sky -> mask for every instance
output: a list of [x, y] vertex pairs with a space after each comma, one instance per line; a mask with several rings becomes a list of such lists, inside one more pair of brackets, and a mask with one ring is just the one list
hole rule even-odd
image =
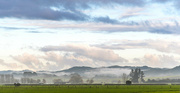
[[1, 70], [22, 70], [27, 69], [35, 71], [43, 70], [56, 71], [66, 69], [75, 66], [81, 66], [100, 67], [116, 65], [123, 66], [146, 66], [164, 68], [172, 68], [180, 64], [180, 25], [179, 27], [180, 19], [180, 0], [0, 0], [0, 66]]

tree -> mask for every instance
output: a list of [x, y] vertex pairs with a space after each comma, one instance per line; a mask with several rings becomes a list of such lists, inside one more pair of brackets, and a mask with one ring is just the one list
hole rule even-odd
[[14, 83], [14, 87], [15, 85], [16, 87], [22, 85], [19, 83]]
[[55, 84], [61, 84], [63, 81], [60, 79], [54, 79], [53, 82]]
[[69, 81], [69, 82], [73, 84], [79, 84], [83, 83], [83, 79], [82, 78], [79, 74], [75, 73], [74, 75], [73, 73]]
[[144, 78], [144, 73], [145, 72], [141, 71], [142, 70], [137, 68], [134, 70], [132, 69], [130, 74], [131, 78], [131, 81], [134, 83], [139, 83], [139, 79], [142, 81], [140, 82], [144, 82], [143, 76]]
[[88, 79], [86, 82], [90, 84], [92, 84], [94, 82], [93, 77], [92, 79]]
[[121, 80], [118, 80], [118, 84], [122, 83], [121, 82]]
[[128, 80], [127, 82], [126, 80], [126, 85], [131, 85], [132, 83], [132, 82]]
[[37, 82], [38, 84], [42, 82], [41, 81], [40, 79], [37, 79]]
[[45, 84], [46, 82], [46, 80], [44, 78], [42, 82]]
[[85, 81], [87, 82], [88, 83], [89, 83], [89, 79]]
[[128, 79], [128, 75], [124, 73], [122, 75], [122, 80], [124, 84], [125, 84]]
[[145, 76], [144, 77], [144, 73], [145, 72], [141, 71], [141, 75], [140, 76], [141, 82], [145, 82], [144, 78]]
[[89, 84], [92, 84], [94, 81], [92, 78], [89, 82]]
[[130, 72], [131, 80], [133, 83], [138, 83], [139, 76], [138, 78], [139, 75], [138, 74], [138, 69], [133, 70], [135, 69], [131, 69], [131, 74]]

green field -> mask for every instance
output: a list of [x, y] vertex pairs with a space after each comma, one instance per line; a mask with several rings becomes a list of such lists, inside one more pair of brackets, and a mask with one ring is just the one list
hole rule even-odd
[[126, 85], [66, 85], [50, 86], [44, 85], [42, 86], [21, 86], [17, 87], [11, 86], [0, 86], [0, 93], [180, 93], [180, 85], [128, 85], [130, 86]]

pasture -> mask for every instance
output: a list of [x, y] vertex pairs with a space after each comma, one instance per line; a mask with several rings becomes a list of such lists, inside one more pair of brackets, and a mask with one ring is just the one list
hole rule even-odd
[[0, 93], [180, 93], [180, 85], [23, 85], [18, 87], [12, 86], [7, 86], [3, 85], [1, 86], [0, 87]]

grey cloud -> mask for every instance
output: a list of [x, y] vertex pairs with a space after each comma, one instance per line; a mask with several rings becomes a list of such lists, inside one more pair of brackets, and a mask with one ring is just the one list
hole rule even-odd
[[14, 27], [10, 27], [0, 26], [1, 29], [5, 29], [12, 30], [19, 30], [23, 29], [24, 30], [29, 30], [33, 28], [24, 28]]
[[146, 21], [138, 22], [133, 22], [135, 21], [130, 22], [126, 22], [121, 24], [110, 26], [98, 27], [100, 28], [96, 27], [96, 30], [99, 30], [99, 32], [105, 31], [106, 32], [112, 33], [117, 32], [146, 32], [160, 34], [180, 34], [179, 29], [180, 31], [180, 27], [177, 21], [171, 21], [171, 23], [169, 24], [163, 24], [163, 22], [154, 22], [154, 23], [150, 21], [144, 20]]
[[105, 17], [98, 17], [93, 19], [97, 22], [100, 22], [113, 24], [118, 24], [119, 23], [118, 20], [112, 19], [111, 19], [107, 16]]
[[173, 1], [175, 0], [151, 0], [151, 2], [163, 3]]
[[174, 4], [175, 8], [179, 10], [180, 8], [180, 1], [179, 0], [175, 0]]
[[148, 32], [152, 33], [163, 34], [172, 34], [173, 32], [169, 30], [162, 28], [163, 29], [154, 28]]
[[[57, 20], [78, 20], [85, 20], [86, 15], [82, 13], [75, 10], [70, 10], [70, 8], [67, 8], [68, 10], [65, 9], [61, 11], [56, 11], [50, 8], [54, 6], [56, 7], [61, 6], [61, 2], [63, 3], [64, 0], [54, 0], [53, 2], [49, 0], [43, 1], [45, 0], [23, 0], [23, 3], [22, 0], [8, 0], [10, 1], [5, 0], [1, 0], [0, 3], [0, 17], [12, 17], [19, 18], [36, 19], [40, 19]], [[71, 5], [67, 5], [65, 6], [69, 6]]]
[[[171, 5], [177, 9], [178, 9], [180, 8], [180, 1], [178, 0], [150, 0], [150, 2], [155, 3], [163, 3], [161, 4], [169, 2], [173, 3], [173, 5]], [[179, 10], [177, 10], [177, 11], [178, 11]]]
[[43, 32], [37, 31], [28, 31], [28, 33], [41, 33]]
[[117, 4], [121, 5], [132, 6], [142, 6], [146, 3], [145, 2], [144, 0], [22, 0], [0, 0], [0, 17], [9, 17], [33, 19], [39, 19], [58, 20], [68, 20], [81, 21], [85, 21], [90, 17], [80, 11], [79, 10], [91, 8], [92, 5], [101, 6]]
[[180, 34], [179, 29], [180, 31], [180, 25], [179, 27], [178, 22], [173, 23], [176, 25], [171, 26], [167, 25], [163, 26], [163, 25], [159, 27], [149, 27], [149, 28], [148, 32], [152, 33], [163, 34]]
[[56, 32], [46, 31], [27, 31], [27, 33], [36, 33], [34, 34], [39, 33], [54, 33]]
[[[168, 24], [163, 24], [163, 22], [157, 21], [159, 22], [154, 22], [154, 23], [151, 21], [146, 20], [146, 21], [140, 23], [142, 27], [143, 25], [144, 27], [145, 28], [147, 32], [161, 34], [180, 34], [178, 31], [179, 29], [180, 31], [180, 27], [178, 21], [174, 20], [176, 21], [170, 20], [171, 24], [172, 25]], [[156, 26], [157, 25], [159, 26]]]
[[[61, 29], [63, 28], [70, 29], [84, 29], [86, 31], [96, 32], [100, 33], [104, 32], [108, 33], [123, 32], [146, 32], [160, 34], [180, 34], [179, 29], [180, 31], [180, 28], [178, 20], [174, 19], [162, 19], [161, 18], [159, 22], [159, 19], [155, 20], [144, 20], [140, 22], [132, 21], [117, 21], [108, 17], [102, 18], [104, 20], [100, 20], [102, 21], [102, 23], [98, 23], [98, 21], [95, 23], [89, 23], [83, 24], [85, 23], [75, 24], [62, 24], [60, 25], [56, 23], [52, 24], [49, 24], [50, 21], [46, 21], [44, 24], [43, 22], [40, 24], [35, 22], [33, 25], [33, 26], [40, 26], [42, 28]], [[163, 23], [161, 20], [167, 20], [170, 22], [168, 23]], [[32, 25], [33, 24], [26, 24], [28, 25]]]
[[[96, 22], [113, 23], [111, 24], [119, 23], [118, 21], [114, 19], [110, 19], [109, 17], [92, 17], [89, 15], [87, 15], [81, 11], [89, 8], [90, 10], [92, 6], [102, 7], [100, 6], [114, 6], [118, 5], [131, 6], [135, 6], [142, 7], [148, 3], [149, 3], [148, 0], [22, 0], [0, 0], [0, 16], [1, 18], [6, 17], [18, 18], [33, 19], [38, 19], [57, 20], [64, 20], [83, 21], [93, 20]], [[150, 0], [150, 2], [161, 3], [169, 1], [175, 2], [175, 7], [178, 8], [179, 6], [179, 1], [177, 0]], [[138, 15], [139, 14], [128, 14], [130, 15], [125, 15], [121, 17], [124, 18], [125, 18]], [[122, 23], [124, 22], [119, 22]]]
[[114, 19], [112, 19], [108, 16], [104, 17], [95, 17], [92, 19], [96, 22], [104, 23], [111, 24], [125, 25], [131, 25], [129, 26], [134, 25], [139, 25], [139, 23], [132, 21], [125, 22]]
[[[93, 6], [99, 7], [104, 6], [114, 6], [118, 5], [131, 6], [134, 8], [133, 11], [130, 11], [124, 15], [121, 16], [121, 18], [126, 18], [136, 16], [140, 14], [136, 13], [140, 11], [145, 4], [149, 3], [148, 1], [155, 3], [172, 2], [174, 2], [174, 6], [178, 9], [180, 5], [180, 2], [177, 0], [147, 0], [96, 0], [23, 0], [23, 3], [22, 0], [0, 0], [0, 16], [1, 18], [6, 17], [20, 18], [33, 19], [37, 19], [58, 20], [69, 20], [78, 21], [91, 22], [91, 21], [95, 22], [99, 22], [109, 24], [113, 24], [113, 26], [102, 26], [102, 24], [99, 28], [97, 25], [95, 27], [89, 26], [90, 27], [85, 27], [85, 29], [94, 30], [101, 32], [103, 31], [111, 33], [114, 32], [142, 32], [140, 31], [146, 32], [162, 34], [180, 34], [178, 31], [180, 28], [179, 26], [166, 26], [162, 25], [161, 27], [152, 26], [151, 27], [152, 23], [148, 21], [143, 22], [127, 21], [129, 22], [124, 21], [120, 21], [116, 19], [113, 19], [108, 16], [104, 15], [105, 16], [96, 17], [89, 15], [85, 14], [82, 10], [89, 9]], [[22, 28], [4, 27], [2, 28], [7, 29], [20, 29]], [[31, 30], [33, 31], [29, 31], [29, 33], [38, 33], [41, 31], [35, 31]], [[74, 28], [84, 28], [83, 26], [75, 27], [74, 25]], [[65, 27], [68, 28], [72, 28], [69, 24]], [[136, 6], [140, 7], [139, 9], [133, 6]], [[62, 25], [57, 25], [61, 27], [58, 28], [64, 28], [60, 26]], [[47, 25], [43, 27], [48, 27]], [[42, 27], [44, 26], [39, 26]]]
[[119, 18], [122, 19], [133, 17], [140, 15], [138, 14], [126, 14], [128, 15], [123, 15]]

